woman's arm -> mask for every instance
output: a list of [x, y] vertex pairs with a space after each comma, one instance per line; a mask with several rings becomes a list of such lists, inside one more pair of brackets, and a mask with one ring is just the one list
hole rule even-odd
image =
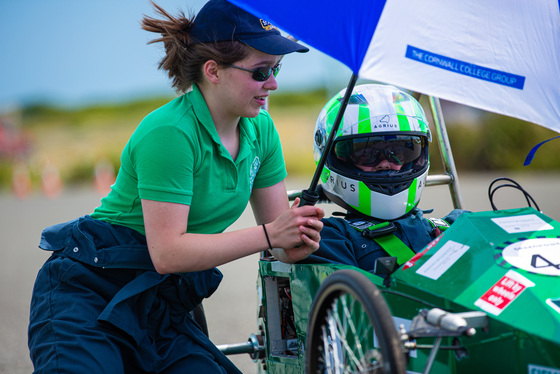
[[[298, 228], [301, 241], [292, 246], [283, 247], [275, 245], [277, 236], [282, 234], [283, 226], [280, 222], [286, 217], [280, 215], [288, 209], [289, 203], [284, 181], [270, 187], [258, 189], [254, 189], [251, 198], [251, 204], [257, 224], [266, 224], [268, 234], [270, 238], [273, 249], [271, 252], [275, 258], [283, 262], [290, 263], [300, 261], [319, 248], [320, 232], [323, 226], [321, 220], [324, 216], [324, 211], [319, 207], [306, 207], [311, 208], [307, 222], [303, 224]], [[300, 201], [299, 198], [294, 201], [291, 210], [298, 207]], [[291, 235], [297, 238], [298, 232], [295, 231]]]
[[[218, 234], [202, 234], [186, 233], [190, 206], [181, 204], [161, 202], [142, 199], [142, 205], [149, 252], [157, 272], [164, 274], [195, 271], [208, 269], [268, 249], [268, 244], [263, 228], [259, 226]], [[257, 190], [255, 199], [257, 223], [268, 221], [267, 230], [273, 247], [284, 248], [291, 248], [303, 242], [301, 246], [290, 253], [292, 257], [277, 256], [279, 260], [290, 262], [305, 258], [304, 254], [317, 249], [320, 238], [319, 232], [322, 226], [317, 213], [320, 208], [310, 206], [298, 207], [296, 203], [289, 210], [285, 189], [283, 193], [284, 199], [278, 195], [280, 188], [283, 184]], [[266, 210], [269, 205], [270, 211]]]
[[257, 225], [269, 223], [273, 221], [289, 208], [289, 202], [285, 184], [284, 181], [282, 181], [270, 187], [262, 188], [254, 188], [252, 191], [250, 202]]

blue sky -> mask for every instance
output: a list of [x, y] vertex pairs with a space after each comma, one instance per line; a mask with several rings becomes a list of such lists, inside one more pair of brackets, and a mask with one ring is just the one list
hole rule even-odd
[[[148, 0], [0, 0], [0, 13], [2, 17], [0, 24], [0, 110], [35, 101], [45, 101], [65, 106], [78, 106], [97, 102], [122, 101], [159, 94], [172, 94], [169, 81], [163, 72], [157, 70], [157, 65], [164, 53], [160, 44], [147, 45], [146, 42], [158, 36], [140, 29], [139, 22], [144, 14], [155, 15]], [[310, 87], [325, 86], [334, 92], [344, 87], [350, 76], [350, 70], [338, 62], [313, 49], [310, 53], [289, 55], [284, 58], [282, 70], [278, 78], [281, 91], [298, 90]], [[158, 4], [175, 15], [179, 9], [187, 13], [196, 12], [207, 0], [158, 0]]]

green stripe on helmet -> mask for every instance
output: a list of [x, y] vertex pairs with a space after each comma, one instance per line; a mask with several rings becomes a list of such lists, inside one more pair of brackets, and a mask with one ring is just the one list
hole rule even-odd
[[411, 103], [417, 120], [421, 131], [426, 133], [429, 132], [429, 128], [423, 107], [421, 105], [418, 101], [414, 100], [411, 100], [410, 103]]
[[327, 133], [331, 133], [330, 132], [334, 123], [339, 110], [341, 101], [339, 100], [343, 97], [339, 94], [337, 94], [325, 105], [326, 113], [326, 117], [327, 117], [325, 122], [327, 127], [326, 129]]
[[328, 180], [330, 176], [331, 171], [325, 166], [322, 171], [321, 174], [321, 179], [323, 183], [327, 183]]
[[360, 181], [358, 186], [359, 198], [359, 205], [356, 209], [362, 213], [369, 215], [371, 215], [371, 190], [361, 181]]
[[413, 106], [414, 114], [415, 112], [416, 117], [421, 118], [425, 118], [425, 114], [423, 109], [421, 105], [418, 101], [414, 100], [412, 100], [410, 101]]
[[416, 204], [416, 199], [418, 182], [418, 178], [415, 178], [412, 183], [408, 190], [407, 204], [406, 209], [406, 213], [410, 212], [415, 206]]
[[371, 115], [369, 106], [361, 105], [359, 108], [358, 129], [358, 133], [360, 134], [369, 133], [372, 131], [371, 128]]
[[397, 115], [399, 126], [400, 131], [411, 131], [411, 126], [409, 122], [408, 116], [404, 115]]
[[420, 128], [421, 131], [427, 133], [429, 132], [429, 127], [427, 123], [422, 120], [418, 120], [418, 121]]

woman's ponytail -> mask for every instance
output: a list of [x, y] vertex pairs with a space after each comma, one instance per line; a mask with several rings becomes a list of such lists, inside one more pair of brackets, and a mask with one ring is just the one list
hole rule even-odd
[[166, 54], [159, 63], [159, 69], [165, 70], [172, 81], [172, 85], [177, 92], [184, 92], [195, 83], [200, 83], [203, 78], [202, 66], [209, 60], [213, 60], [222, 66], [228, 66], [247, 57], [251, 48], [238, 41], [222, 41], [202, 43], [194, 42], [191, 37], [191, 30], [193, 26], [195, 17], [186, 18], [182, 11], [177, 17], [173, 16], [152, 1], [151, 2], [157, 13], [163, 16], [162, 20], [145, 16], [141, 23], [142, 29], [162, 35], [161, 37], [150, 41], [149, 44], [163, 42]]
[[189, 47], [191, 43], [190, 30], [192, 28], [194, 17], [186, 18], [182, 11], [176, 18], [152, 1], [152, 4], [158, 13], [164, 17], [164, 19], [157, 19], [147, 16], [142, 20], [141, 25], [144, 30], [156, 33], [161, 34], [161, 37], [150, 41], [149, 44], [163, 42], [166, 54], [160, 62], [158, 68], [167, 71], [170, 79], [172, 79], [172, 86], [179, 91], [183, 91], [193, 83], [186, 81], [184, 67], [187, 61], [187, 55], [186, 51]]

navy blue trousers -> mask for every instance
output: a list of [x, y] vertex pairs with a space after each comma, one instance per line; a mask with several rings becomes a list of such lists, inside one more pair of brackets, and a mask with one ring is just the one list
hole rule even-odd
[[43, 232], [41, 247], [55, 252], [38, 273], [31, 302], [29, 332], [29, 349], [36, 373], [240, 373], [231, 361], [218, 350], [202, 332], [189, 313], [201, 300], [215, 291], [221, 279], [221, 273], [216, 269], [194, 273], [162, 275], [153, 270], [143, 236], [129, 229], [100, 222], [87, 217], [49, 228]]

